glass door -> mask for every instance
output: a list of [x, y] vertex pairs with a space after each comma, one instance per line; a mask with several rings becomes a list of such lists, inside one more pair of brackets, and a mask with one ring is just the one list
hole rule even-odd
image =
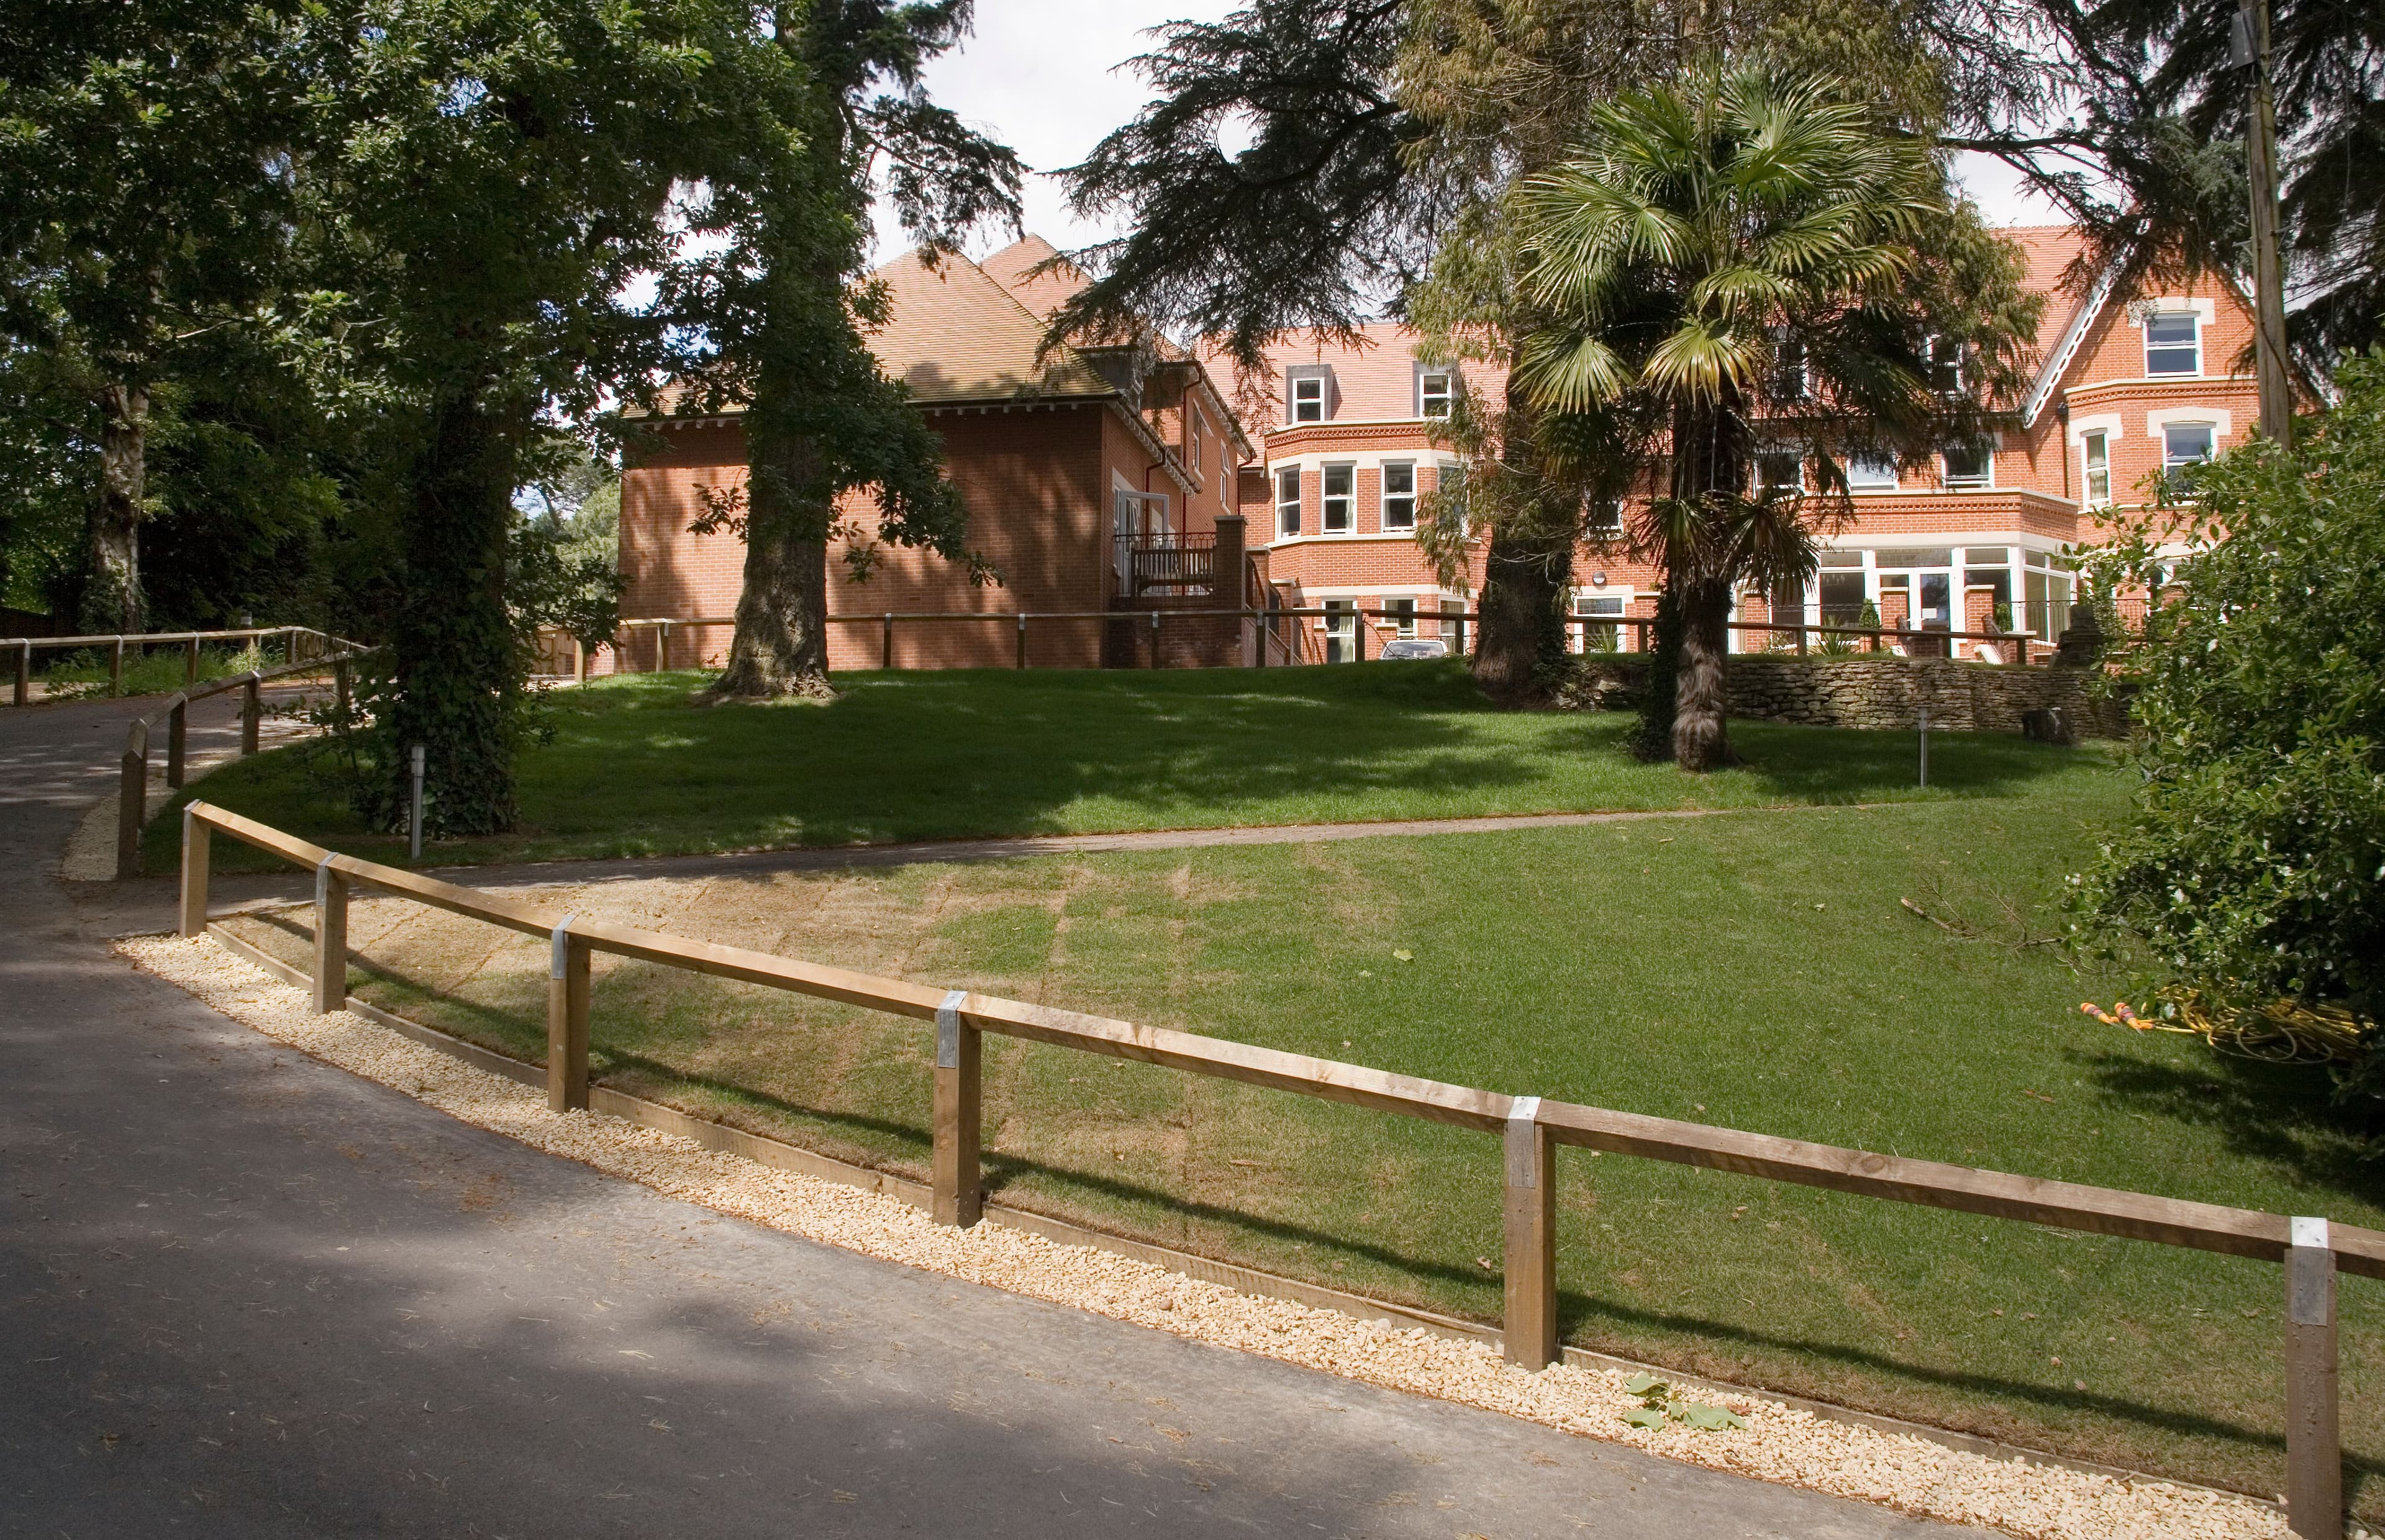
[[[1944, 632], [1954, 630], [1953, 574], [1949, 571], [1923, 571], [1914, 574], [1914, 590], [1916, 597], [1916, 626], [1920, 630]], [[1946, 656], [1946, 642], [1922, 643], [1918, 651], [1926, 656]]]
[[1357, 639], [1355, 600], [1329, 600], [1321, 605], [1327, 613], [1323, 620], [1326, 661], [1330, 664], [1353, 661], [1355, 655]]

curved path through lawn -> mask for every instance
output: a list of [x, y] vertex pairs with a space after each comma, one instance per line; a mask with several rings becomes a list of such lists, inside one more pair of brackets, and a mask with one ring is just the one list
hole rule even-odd
[[[1660, 1460], [1494, 1415], [1376, 1389], [880, 1262], [731, 1221], [496, 1137], [274, 1044], [112, 959], [104, 934], [119, 903], [78, 904], [53, 873], [80, 810], [105, 792], [131, 702], [0, 712], [0, 1534], [978, 1535], [1642, 1535], [1863, 1537], [1953, 1532], [1879, 1509]], [[202, 730], [226, 733], [230, 698]]]

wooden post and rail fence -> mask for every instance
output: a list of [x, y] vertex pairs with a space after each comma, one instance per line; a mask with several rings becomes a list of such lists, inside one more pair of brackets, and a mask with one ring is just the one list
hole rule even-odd
[[[1036, 622], [1146, 622], [1149, 666], [1160, 667], [1163, 619], [1255, 622], [1258, 642], [1251, 666], [1267, 667], [1270, 642], [1288, 659], [1305, 655], [1295, 636], [1288, 644], [1280, 623], [1317, 619], [1330, 626], [1347, 622], [1349, 629], [1329, 633], [1348, 640], [1357, 661], [1367, 660], [1369, 630], [1400, 633], [1377, 639], [1377, 648], [1428, 622], [1439, 627], [1453, 653], [1463, 653], [1467, 628], [1480, 623], [1480, 612], [1454, 609], [1309, 606], [1275, 608], [1024, 612], [890, 612], [830, 615], [830, 625], [868, 625], [880, 629], [880, 667], [895, 669], [897, 627], [925, 625], [1008, 625], [1015, 629], [1015, 667], [1028, 669], [1030, 625]], [[2054, 645], [2029, 633], [1835, 625], [1768, 620], [1728, 622], [1728, 629], [1742, 636], [1792, 636], [1796, 652], [1810, 656], [1817, 638], [1824, 647], [1836, 638], [1875, 655], [1946, 656], [1954, 643], [1967, 642], [2012, 651], [2001, 666], [2028, 666], [2033, 659], [2052, 661]], [[734, 616], [701, 616], [686, 618], [633, 618], [622, 620], [611, 644], [621, 672], [656, 672], [667, 668], [673, 632], [734, 626]], [[1570, 641], [1580, 652], [1606, 652], [1592, 638], [1616, 637], [1626, 627], [1632, 633], [1632, 652], [1649, 652], [1654, 615], [1568, 615], [1563, 621]], [[587, 682], [590, 651], [572, 637], [572, 676], [579, 684]], [[633, 640], [641, 631], [652, 634], [653, 670], [632, 666], [648, 649]]]
[[2284, 1264], [2289, 1519], [2295, 1534], [2338, 1540], [2343, 1533], [2335, 1297], [2338, 1272], [2385, 1279], [2385, 1232], [1868, 1152], [1429, 1080], [1209, 1037], [868, 975], [569, 914], [335, 852], [201, 801], [183, 809], [180, 932], [190, 938], [212, 933], [246, 956], [261, 955], [207, 919], [211, 838], [218, 832], [316, 873], [313, 1006], [327, 1014], [346, 1003], [346, 907], [360, 886], [546, 940], [551, 950], [545, 1091], [556, 1112], [588, 1108], [592, 955], [600, 951], [934, 1024], [931, 1213], [937, 1222], [967, 1227], [980, 1218], [981, 1042], [986, 1032], [1480, 1131], [1502, 1140], [1505, 1230], [1504, 1356], [1530, 1371], [1560, 1361], [1555, 1248], [1556, 1149], [1562, 1146], [1702, 1167], [1883, 1199]]
[[286, 663], [298, 664], [310, 649], [319, 654], [334, 645], [351, 645], [315, 628], [300, 626], [200, 631], [0, 639], [0, 649], [14, 654], [12, 704], [20, 708], [31, 704], [34, 652], [106, 651], [109, 660], [109, 696], [121, 696], [128, 655], [136, 663], [153, 647], [178, 646], [184, 651], [186, 689], [199, 684], [202, 644], [236, 641], [254, 643], [261, 650], [268, 640], [281, 639], [287, 646]]
[[[186, 780], [188, 711], [192, 703], [237, 689], [242, 692], [239, 752], [243, 758], [258, 752], [265, 684], [289, 676], [332, 672], [338, 697], [343, 706], [350, 696], [349, 665], [369, 650], [322, 632], [293, 627], [291, 641], [292, 661], [269, 669], [255, 670], [175, 693], [156, 710], [131, 723], [120, 758], [116, 870], [119, 878], [138, 877], [141, 868], [141, 839], [146, 821], [149, 764], [155, 738], [162, 727], [166, 737], [166, 781], [169, 789], [179, 789]], [[317, 640], [316, 655], [301, 657], [300, 635]]]

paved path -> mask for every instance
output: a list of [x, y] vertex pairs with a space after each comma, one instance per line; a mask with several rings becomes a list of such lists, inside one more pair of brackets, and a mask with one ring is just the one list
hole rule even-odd
[[105, 790], [122, 703], [0, 714], [0, 1535], [965, 1536], [1688, 1536], [1846, 1539], [1954, 1533], [1877, 1509], [1665, 1462], [1492, 1415], [1367, 1387], [844, 1253], [719, 1217], [508, 1142], [273, 1044], [116, 962], [46, 874], [81, 801]]

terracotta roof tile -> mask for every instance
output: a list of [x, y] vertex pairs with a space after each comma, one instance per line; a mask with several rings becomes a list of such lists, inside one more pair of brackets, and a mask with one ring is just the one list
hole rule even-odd
[[1060, 255], [1051, 244], [1039, 236], [1030, 234], [981, 260], [978, 266], [1037, 317], [1047, 320], [1061, 305], [1089, 285], [1087, 277], [1071, 264], [1038, 275], [1031, 272], [1038, 265]]
[[1044, 330], [1043, 321], [978, 265], [949, 255], [930, 269], [916, 251], [886, 265], [872, 275], [889, 287], [890, 320], [868, 342], [888, 375], [907, 383], [920, 403], [1100, 396], [1114, 389], [1072, 351], [1064, 348], [1041, 366], [1036, 361]]

